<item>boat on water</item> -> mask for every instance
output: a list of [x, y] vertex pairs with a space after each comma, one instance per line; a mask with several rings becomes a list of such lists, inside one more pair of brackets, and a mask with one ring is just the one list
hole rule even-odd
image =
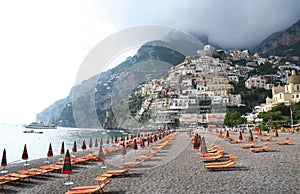
[[23, 131], [23, 133], [35, 133], [42, 134], [44, 132], [40, 131], [28, 130], [24, 130], [26, 131]]
[[29, 124], [24, 126], [25, 128], [36, 129], [57, 129], [57, 126], [54, 124], [45, 124], [42, 122], [33, 122]]

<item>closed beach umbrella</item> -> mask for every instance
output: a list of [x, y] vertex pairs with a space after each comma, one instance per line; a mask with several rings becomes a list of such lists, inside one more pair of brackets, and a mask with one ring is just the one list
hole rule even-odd
[[60, 154], [63, 155], [65, 154], [64, 142], [62, 142]]
[[92, 139], [90, 139], [89, 144], [89, 148], [92, 148]]
[[76, 153], [77, 151], [77, 146], [76, 141], [74, 141], [73, 148], [72, 147], [72, 152]]
[[133, 150], [138, 150], [138, 148], [137, 144], [136, 139], [134, 139], [133, 146]]
[[49, 158], [53, 157], [53, 152], [51, 142], [49, 145], [48, 153], [47, 154], [48, 159]]
[[27, 161], [25, 162], [27, 162], [28, 158], [28, 154], [26, 144], [24, 146], [23, 154], [22, 155], [22, 159]]
[[68, 149], [67, 148], [66, 154], [65, 156], [63, 165], [62, 170], [62, 174], [68, 174], [68, 182], [63, 183], [66, 185], [70, 185], [69, 186], [73, 184], [74, 183], [70, 181], [70, 176], [72, 173], [71, 157]]
[[22, 156], [22, 159], [26, 161], [25, 166], [29, 165], [27, 163], [28, 157], [29, 159], [26, 145], [25, 143], [24, 148]]
[[276, 137], [280, 136], [278, 135], [278, 131], [279, 130], [275, 129], [275, 137]]
[[239, 140], [243, 140], [242, 132], [240, 130], [239, 136]]
[[231, 137], [229, 135], [229, 131], [227, 129], [226, 134], [226, 138], [227, 138]]
[[124, 156], [127, 154], [126, 151], [126, 147], [124, 143], [124, 141], [122, 145], [121, 155]]
[[98, 143], [98, 139], [95, 139], [95, 143], [94, 147], [97, 148], [99, 146]]
[[98, 161], [102, 161], [102, 163], [105, 159], [104, 151], [103, 151], [102, 147], [99, 148], [98, 157]]
[[100, 141], [100, 146], [103, 146], [103, 138], [101, 136]]
[[66, 154], [64, 160], [63, 166], [62, 169], [62, 173], [65, 174], [72, 174], [71, 158], [69, 152], [69, 151], [67, 148]]
[[201, 154], [205, 154], [208, 153], [206, 143], [203, 135], [202, 139], [201, 152]]
[[197, 135], [194, 135], [193, 138], [192, 142], [193, 146], [194, 149], [198, 150], [200, 147], [200, 145], [199, 140]]
[[3, 152], [1, 163], [2, 168], [3, 167], [6, 167], [7, 165], [6, 153], [6, 149], [4, 149]]
[[252, 130], [248, 131], [250, 132], [250, 136], [249, 137], [248, 142], [253, 142], [254, 140], [252, 132]]
[[84, 139], [82, 145], [82, 150], [86, 150], [86, 144]]
[[141, 138], [141, 142], [140, 146], [141, 148], [145, 148], [145, 145], [144, 140], [145, 139]]

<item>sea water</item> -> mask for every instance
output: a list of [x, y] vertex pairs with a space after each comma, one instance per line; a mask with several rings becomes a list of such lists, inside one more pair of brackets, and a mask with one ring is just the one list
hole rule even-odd
[[62, 142], [64, 141], [65, 152], [68, 148], [71, 151], [75, 140], [76, 142], [78, 151], [80, 150], [84, 139], [88, 150], [90, 139], [92, 140], [94, 148], [96, 138], [99, 146], [101, 136], [105, 142], [108, 136], [110, 137], [121, 136], [121, 133], [107, 133], [107, 131], [103, 129], [89, 129], [69, 128], [65, 128], [59, 127], [56, 129], [34, 129], [34, 131], [44, 133], [24, 133], [27, 129], [21, 125], [14, 125], [0, 124], [0, 160], [1, 160], [4, 147], [6, 150], [7, 163], [12, 163], [21, 162], [22, 155], [25, 143], [27, 147], [28, 156], [30, 160], [47, 157], [48, 148], [50, 143], [51, 143], [54, 155], [59, 155], [61, 147]]

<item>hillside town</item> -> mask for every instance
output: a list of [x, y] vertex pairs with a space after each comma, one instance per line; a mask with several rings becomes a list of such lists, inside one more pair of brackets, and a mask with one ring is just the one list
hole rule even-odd
[[[258, 112], [267, 111], [279, 103], [287, 103], [298, 102], [300, 99], [300, 77], [296, 75], [296, 70], [300, 70], [298, 66], [286, 60], [282, 60], [282, 57], [271, 56], [268, 58], [261, 57], [257, 54], [252, 55], [248, 50], [228, 50], [230, 51], [217, 50], [210, 45], [206, 45], [203, 50], [198, 50], [194, 56], [186, 56], [184, 62], [173, 67], [163, 79], [150, 81], [139, 86], [134, 95], [141, 95], [144, 100], [138, 113], [135, 115], [136, 119], [142, 118], [145, 113], [151, 114], [150, 120], [151, 125], [161, 128], [172, 127], [193, 127], [197, 126], [212, 127], [219, 127], [223, 126], [226, 111], [228, 107], [244, 107], [242, 95], [234, 92], [234, 85], [240, 82], [244, 82], [246, 88], [262, 88], [266, 90], [272, 90], [272, 97], [267, 97], [265, 103], [253, 107], [253, 112], [243, 116], [247, 118], [247, 123], [256, 121]], [[256, 74], [258, 68], [265, 64], [269, 64], [271, 68], [266, 71], [270, 74], [262, 75], [262, 71]], [[270, 70], [276, 67], [276, 71]]]

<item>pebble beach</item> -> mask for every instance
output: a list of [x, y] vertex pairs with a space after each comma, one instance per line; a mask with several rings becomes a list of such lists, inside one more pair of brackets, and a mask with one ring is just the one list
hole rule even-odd
[[[233, 166], [227, 169], [210, 171], [204, 168], [204, 162], [200, 160], [200, 153], [193, 148], [190, 137], [187, 132], [178, 132], [176, 136], [152, 158], [135, 167], [129, 169], [129, 175], [125, 176], [111, 178], [111, 182], [104, 188], [104, 193], [298, 193], [300, 189], [300, 184], [298, 178], [300, 175], [300, 133], [279, 133], [279, 137], [270, 139], [270, 149], [266, 152], [253, 153], [248, 149], [244, 149], [239, 146], [246, 142], [246, 133], [243, 142], [232, 144], [224, 138], [220, 138], [215, 133], [204, 131], [199, 131], [200, 135], [205, 137], [208, 147], [212, 144], [216, 144], [224, 148], [226, 154], [233, 154], [238, 156]], [[95, 185], [98, 183], [94, 179], [107, 170], [122, 169], [123, 167], [122, 163], [132, 161], [138, 156], [151, 149], [147, 147], [143, 150], [134, 151], [129, 148], [126, 156], [122, 157], [119, 152], [107, 154], [105, 162], [106, 168], [102, 168], [102, 162], [93, 161], [74, 166], [71, 176], [71, 181], [75, 183], [70, 187], [80, 186]], [[30, 182], [6, 183], [0, 193], [45, 193], [62, 194], [68, 191], [69, 187], [64, 185], [67, 180], [68, 176], [59, 172], [54, 172], [47, 176], [31, 177]], [[30, 167], [38, 167], [45, 164], [46, 158], [30, 161]], [[24, 169], [23, 163], [8, 166], [9, 173]], [[276, 142], [280, 141], [284, 141], [286, 137], [290, 137], [293, 141], [288, 145], [277, 145]], [[257, 143], [257, 147], [263, 146], [263, 143], [258, 136]], [[56, 156], [50, 159], [51, 164], [58, 160], [59, 156]], [[231, 137], [236, 139], [239, 135], [231, 133]], [[78, 152], [76, 156], [87, 154], [87, 152]], [[220, 161], [228, 160], [224, 158]]]

